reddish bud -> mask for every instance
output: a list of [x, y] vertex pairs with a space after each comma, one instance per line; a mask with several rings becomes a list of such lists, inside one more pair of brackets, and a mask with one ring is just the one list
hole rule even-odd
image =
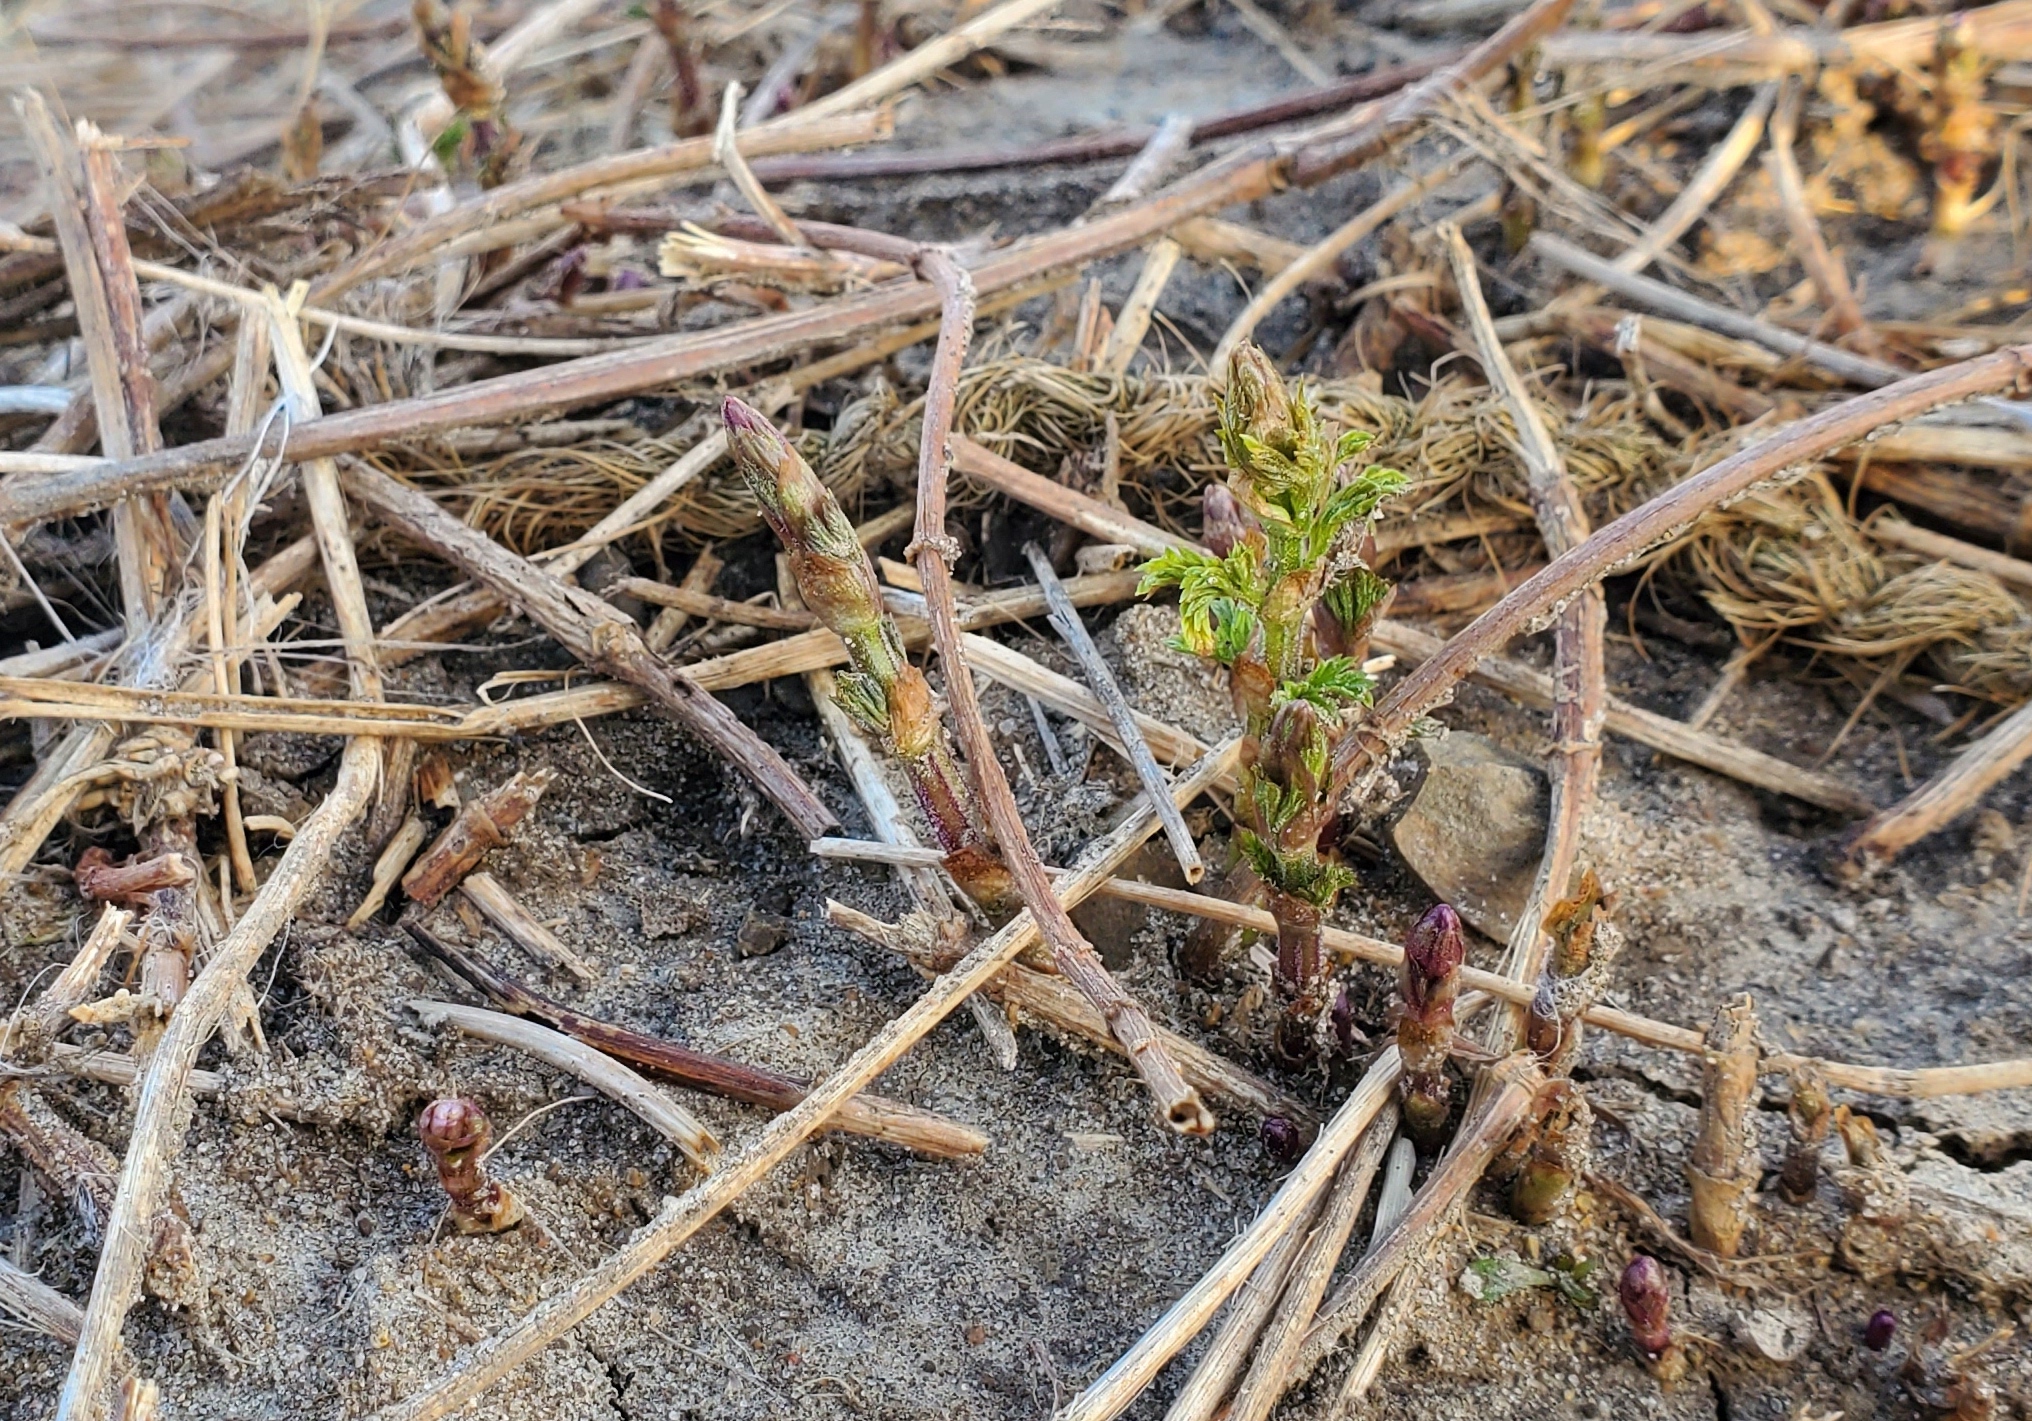
[[432, 1101], [417, 1118], [418, 1135], [437, 1169], [440, 1182], [449, 1198], [453, 1220], [462, 1233], [495, 1233], [517, 1225], [524, 1218], [521, 1204], [504, 1186], [488, 1179], [482, 1161], [492, 1137], [490, 1121], [477, 1102], [459, 1096]]
[[1460, 918], [1450, 904], [1440, 903], [1431, 908], [1417, 922], [1406, 939], [1404, 985], [1408, 1006], [1421, 1009], [1447, 979], [1454, 976], [1465, 959], [1465, 946]]
[[1656, 1260], [1646, 1255], [1634, 1255], [1620, 1277], [1618, 1292], [1633, 1338], [1646, 1355], [1654, 1359], [1665, 1353], [1672, 1343], [1669, 1324], [1669, 1290], [1665, 1272]]
[[1399, 983], [1402, 1002], [1396, 1032], [1403, 1068], [1399, 1089], [1406, 1131], [1423, 1148], [1434, 1148], [1442, 1139], [1451, 1110], [1452, 1085], [1446, 1069], [1454, 1034], [1453, 1006], [1459, 990], [1459, 968], [1466, 954], [1459, 917], [1449, 905], [1437, 904], [1422, 917], [1407, 936]]
[[1337, 1043], [1343, 1054], [1353, 1056], [1358, 1045], [1367, 1045], [1367, 1039], [1356, 1025], [1354, 1009], [1344, 984], [1338, 989], [1329, 1013], [1331, 1026]]

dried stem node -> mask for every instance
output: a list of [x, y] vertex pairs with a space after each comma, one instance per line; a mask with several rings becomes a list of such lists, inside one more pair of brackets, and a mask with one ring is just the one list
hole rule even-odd
[[1705, 1044], [1701, 1111], [1697, 1136], [1687, 1169], [1691, 1188], [1690, 1233], [1695, 1244], [1725, 1258], [1735, 1258], [1752, 1215], [1761, 1166], [1750, 1113], [1757, 1097], [1759, 1054], [1753, 999], [1743, 993], [1719, 1008]]
[[1793, 1204], [1805, 1203], [1816, 1194], [1821, 1168], [1821, 1156], [1833, 1122], [1834, 1112], [1822, 1073], [1813, 1067], [1803, 1067], [1794, 1074], [1792, 1097], [1787, 1110], [1792, 1142], [1780, 1174], [1779, 1187], [1785, 1198]]
[[1549, 1080], [1533, 1104], [1538, 1119], [1531, 1131], [1530, 1150], [1512, 1184], [1511, 1211], [1520, 1222], [1535, 1226], [1550, 1221], [1587, 1167], [1593, 1114], [1580, 1088], [1569, 1080]]
[[467, 804], [402, 878], [402, 890], [411, 901], [426, 908], [435, 906], [495, 847], [506, 842], [507, 833], [533, 808], [556, 774], [546, 767], [534, 772], [520, 772], [495, 790]]
[[1527, 1015], [1527, 1044], [1538, 1054], [1549, 1075], [1568, 1075], [1581, 1045], [1583, 1016], [1596, 1004], [1607, 985], [1613, 962], [1622, 945], [1622, 933], [1607, 921], [1605, 895], [1592, 867], [1583, 872], [1576, 894], [1553, 905], [1542, 926], [1552, 945]]

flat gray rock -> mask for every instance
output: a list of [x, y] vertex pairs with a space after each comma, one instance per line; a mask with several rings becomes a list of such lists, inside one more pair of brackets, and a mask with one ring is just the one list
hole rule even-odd
[[1401, 857], [1438, 899], [1450, 903], [1477, 931], [1504, 942], [1525, 903], [1542, 853], [1549, 806], [1549, 788], [1540, 768], [1480, 735], [1457, 731], [1417, 745], [1428, 768], [1391, 832]]

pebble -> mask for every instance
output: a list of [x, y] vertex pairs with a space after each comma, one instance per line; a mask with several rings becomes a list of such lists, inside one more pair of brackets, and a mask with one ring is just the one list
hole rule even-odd
[[736, 943], [740, 955], [745, 958], [768, 956], [778, 950], [786, 939], [790, 930], [790, 920], [783, 915], [751, 909], [737, 936]]

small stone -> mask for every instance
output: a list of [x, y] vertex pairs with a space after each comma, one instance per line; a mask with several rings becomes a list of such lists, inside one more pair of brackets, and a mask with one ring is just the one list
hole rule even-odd
[[1497, 941], [1507, 941], [1517, 915], [1524, 909], [1542, 852], [1549, 805], [1548, 785], [1538, 767], [1478, 734], [1456, 732], [1418, 744], [1427, 768], [1391, 833], [1401, 857], [1439, 900], [1452, 904], [1474, 928]]
[[1782, 1305], [1774, 1307], [1761, 1308], [1737, 1315], [1732, 1326], [1738, 1338], [1749, 1350], [1766, 1360], [1783, 1363], [1792, 1361], [1802, 1354], [1813, 1335], [1813, 1317], [1803, 1309]]
[[751, 910], [737, 935], [736, 944], [741, 957], [748, 958], [767, 956], [778, 950], [789, 935], [791, 921], [783, 915], [755, 910]]
[[357, 1231], [362, 1237], [368, 1237], [373, 1235], [377, 1227], [377, 1222], [373, 1214], [369, 1212], [362, 1212], [355, 1217], [354, 1224]]
[[2010, 822], [1998, 811], [1992, 808], [1985, 808], [1979, 811], [1970, 836], [1971, 858], [1980, 876], [1988, 878], [1997, 859], [2011, 853], [2015, 846], [2015, 834]]

